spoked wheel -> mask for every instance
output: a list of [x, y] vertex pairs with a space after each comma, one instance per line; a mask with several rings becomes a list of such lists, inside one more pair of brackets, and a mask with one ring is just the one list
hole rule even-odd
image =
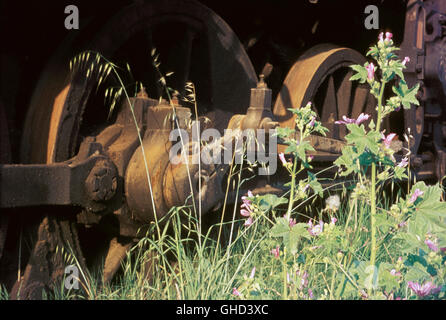
[[[216, 128], [225, 128], [232, 114], [246, 110], [249, 103], [249, 89], [255, 86], [257, 79], [250, 61], [238, 39], [226, 23], [211, 10], [194, 1], [162, 0], [135, 4], [123, 9], [113, 17], [87, 41], [83, 38], [68, 40], [45, 70], [35, 90], [27, 116], [23, 134], [21, 155], [23, 163], [48, 163], [64, 161], [74, 156], [83, 137], [96, 133], [107, 125], [108, 109], [100, 105], [104, 98], [92, 90], [96, 84], [82, 76], [69, 74], [69, 62], [76, 54], [85, 50], [97, 51], [115, 63], [128, 63], [131, 67], [134, 78], [142, 82], [151, 97], [156, 99], [161, 93], [157, 85], [159, 79], [152, 65], [150, 53], [154, 47], [160, 53], [162, 70], [174, 72], [169, 85], [181, 92], [187, 81], [192, 81], [196, 86], [199, 114], [208, 116]], [[73, 217], [65, 226], [59, 218], [51, 219], [49, 228], [44, 226], [45, 218], [39, 227], [38, 240], [32, 252], [23, 283], [31, 283], [34, 278], [44, 279], [35, 285], [28, 285], [28, 291], [22, 289], [25, 298], [37, 297], [42, 286], [47, 286], [53, 273], [64, 274], [59, 263], [43, 269], [44, 277], [39, 270], [42, 255], [53, 257], [57, 256], [56, 246], [68, 243], [79, 261], [83, 261], [86, 256], [98, 257], [106, 255], [108, 243], [92, 248], [94, 243], [88, 240], [86, 246], [79, 232], [80, 247], [77, 242], [78, 234]], [[39, 241], [50, 244], [44, 248], [38, 246]], [[48, 231], [55, 230], [57, 235], [52, 238]]]
[[367, 84], [363, 85], [356, 81], [348, 81], [354, 72], [348, 67], [353, 64], [365, 64], [365, 58], [355, 50], [337, 47], [330, 44], [322, 44], [314, 47], [305, 52], [292, 67], [287, 76], [275, 104], [273, 112], [282, 127], [294, 127], [294, 116], [287, 108], [301, 108], [311, 101], [316, 110], [323, 125], [329, 129], [327, 136], [337, 140], [342, 140], [346, 134], [346, 127], [333, 123], [345, 116], [356, 119], [361, 113], [375, 114], [376, 100], [370, 93]]

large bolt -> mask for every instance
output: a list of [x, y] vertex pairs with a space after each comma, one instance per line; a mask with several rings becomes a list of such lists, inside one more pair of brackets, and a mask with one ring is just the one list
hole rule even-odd
[[117, 179], [116, 170], [114, 166], [109, 162], [104, 160], [97, 162], [90, 172], [85, 182], [87, 192], [92, 200], [97, 201], [106, 201], [111, 199], [115, 194], [117, 187]]

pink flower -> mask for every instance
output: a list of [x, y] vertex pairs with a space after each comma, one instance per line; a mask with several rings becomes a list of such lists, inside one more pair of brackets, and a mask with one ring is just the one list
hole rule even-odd
[[420, 297], [424, 297], [429, 295], [438, 293], [441, 289], [441, 287], [435, 287], [435, 286], [431, 281], [427, 282], [422, 285], [419, 285], [421, 284], [410, 281], [409, 280], [408, 285], [408, 286], [416, 295]]
[[386, 35], [385, 41], [386, 40], [387, 41], [390, 41], [392, 39], [393, 35], [392, 33], [388, 32], [387, 31], [385, 35]]
[[373, 63], [371, 63], [366, 67], [368, 74], [368, 80], [372, 80], [374, 79], [375, 67]]
[[394, 269], [393, 268], [390, 272], [391, 275], [396, 276], [400, 276], [401, 274], [401, 272], [399, 272]]
[[309, 227], [308, 230], [311, 236], [317, 236], [323, 232], [323, 227], [324, 223], [321, 221], [320, 220], [319, 224], [313, 226], [313, 224], [311, 220], [310, 220], [308, 224]]
[[280, 254], [280, 248], [277, 244], [277, 247], [271, 250], [271, 252], [274, 256], [275, 258], [279, 258]]
[[314, 155], [309, 155], [308, 158], [308, 162], [310, 162], [314, 159]]
[[310, 289], [308, 289], [309, 298], [312, 299], [313, 299], [314, 295], [313, 296], [313, 291]]
[[242, 198], [243, 203], [242, 203], [240, 208], [241, 208], [240, 212], [242, 216], [246, 217], [250, 217], [252, 213], [252, 203], [250, 199], [248, 199], [253, 197], [253, 195], [251, 191], [248, 191], [248, 196], [242, 196], [241, 200]]
[[407, 221], [404, 221], [398, 224], [398, 228], [402, 228], [406, 226], [407, 225]]
[[250, 217], [250, 213], [251, 215], [250, 211], [244, 209], [243, 208], [240, 212], [242, 216], [246, 217]]
[[337, 218], [333, 217], [331, 219], [331, 223], [334, 224], [337, 222]]
[[345, 116], [343, 116], [343, 120], [335, 121], [336, 124], [349, 124], [354, 123], [358, 125], [363, 122], [367, 120], [367, 119], [371, 116], [367, 114], [361, 113], [357, 119], [355, 119], [357, 120], [348, 118]]
[[232, 294], [236, 296], [241, 296], [241, 293], [236, 289], [238, 288], [233, 288]]
[[299, 290], [303, 290], [302, 289], [307, 287], [308, 285], [308, 275], [307, 271], [303, 271], [299, 270], [295, 273], [301, 278], [299, 289]]
[[382, 31], [379, 35], [379, 41], [382, 42], [384, 41], [383, 36], [384, 38], [384, 34]]
[[390, 133], [390, 134], [386, 136], [382, 133], [381, 134], [383, 139], [383, 143], [386, 148], [390, 148], [391, 142], [394, 138], [397, 135], [394, 133]]
[[248, 227], [253, 224], [253, 220], [251, 216], [250, 215], [246, 221], [245, 220], [244, 226]]
[[401, 160], [401, 162], [397, 164], [398, 167], [402, 167], [403, 168], [407, 166], [408, 164], [408, 159], [409, 158], [405, 157]]
[[417, 188], [412, 195], [409, 201], [409, 203], [414, 203], [417, 199], [418, 197], [422, 196], [424, 192], [420, 190]]
[[280, 153], [279, 156], [279, 157], [281, 161], [284, 166], [287, 166], [288, 163], [285, 158], [284, 153]]
[[404, 66], [409, 62], [410, 62], [410, 58], [409, 57], [405, 57], [403, 61], [402, 62], [403, 67]]
[[429, 248], [430, 249], [435, 252], [438, 252], [439, 250], [435, 243], [429, 239], [426, 239], [424, 242]]

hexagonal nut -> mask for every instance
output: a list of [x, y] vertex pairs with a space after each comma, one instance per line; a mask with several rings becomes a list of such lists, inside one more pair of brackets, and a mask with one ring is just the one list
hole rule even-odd
[[90, 198], [95, 201], [108, 201], [115, 195], [117, 187], [117, 177], [116, 170], [113, 164], [108, 161], [104, 160], [102, 161], [98, 161], [95, 165], [91, 170], [85, 182], [85, 187]]

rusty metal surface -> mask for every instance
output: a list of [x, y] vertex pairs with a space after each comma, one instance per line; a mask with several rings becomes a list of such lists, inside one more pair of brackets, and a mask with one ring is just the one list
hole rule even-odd
[[92, 142], [83, 144], [78, 155], [70, 161], [45, 165], [0, 165], [0, 187], [2, 191], [0, 199], [0, 207], [5, 208], [48, 205], [66, 205], [81, 206], [93, 211], [101, 211], [106, 207], [101, 202], [111, 199], [116, 190], [116, 170], [113, 164], [108, 158], [101, 154], [102, 149], [100, 144]]

